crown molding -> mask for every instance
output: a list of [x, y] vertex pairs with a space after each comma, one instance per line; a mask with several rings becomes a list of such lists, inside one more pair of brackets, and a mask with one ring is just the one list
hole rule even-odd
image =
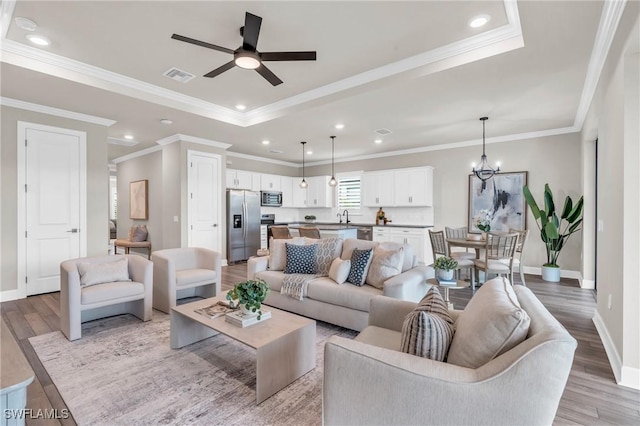
[[588, 66], [584, 85], [579, 105], [574, 122], [574, 126], [581, 130], [583, 125], [597, 88], [598, 83], [612, 43], [624, 10], [627, 0], [618, 0], [614, 1], [605, 1]]
[[28, 102], [23, 101], [11, 98], [0, 97], [0, 105], [10, 107], [61, 117], [109, 127], [116, 123], [116, 121], [104, 118], [66, 110]]
[[233, 152], [227, 152], [227, 157], [234, 157], [246, 159], [263, 162], [281, 165], [298, 168], [301, 167], [301, 164], [272, 159], [268, 158], [245, 154]]
[[179, 134], [175, 134], [173, 135], [156, 141], [157, 144], [164, 146], [180, 141], [189, 142], [213, 147], [220, 148], [225, 150], [232, 146], [231, 144], [220, 142], [202, 138], [187, 135]]
[[117, 138], [113, 137], [108, 137], [107, 140], [108, 143], [116, 145], [120, 145], [130, 147], [137, 145], [139, 142], [134, 140], [130, 140]]
[[117, 164], [122, 162], [153, 153], [162, 150], [162, 146], [154, 146], [129, 154], [119, 157], [115, 159], [111, 160], [111, 163]]

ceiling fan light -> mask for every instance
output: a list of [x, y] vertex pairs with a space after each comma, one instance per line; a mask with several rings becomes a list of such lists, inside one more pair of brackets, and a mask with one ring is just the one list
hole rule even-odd
[[250, 52], [240, 52], [235, 55], [234, 61], [237, 66], [244, 69], [257, 69], [261, 64], [258, 58], [254, 53]]

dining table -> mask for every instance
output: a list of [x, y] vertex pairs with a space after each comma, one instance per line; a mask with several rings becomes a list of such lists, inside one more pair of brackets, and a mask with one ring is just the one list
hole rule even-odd
[[449, 246], [449, 248], [454, 247], [471, 248], [475, 249], [476, 255], [476, 259], [479, 259], [480, 255], [480, 250], [485, 248], [487, 242], [483, 239], [481, 240], [475, 239], [471, 239], [463, 238], [465, 239], [455, 238], [449, 238], [445, 240]]

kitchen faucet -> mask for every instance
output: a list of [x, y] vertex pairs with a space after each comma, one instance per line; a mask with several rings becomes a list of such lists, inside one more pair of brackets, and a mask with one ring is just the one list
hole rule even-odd
[[345, 209], [342, 214], [343, 216], [346, 215], [346, 224], [349, 224], [350, 222], [349, 218], [349, 214], [348, 210]]
[[339, 223], [342, 224], [342, 215], [339, 213], [337, 213], [337, 217], [339, 218]]

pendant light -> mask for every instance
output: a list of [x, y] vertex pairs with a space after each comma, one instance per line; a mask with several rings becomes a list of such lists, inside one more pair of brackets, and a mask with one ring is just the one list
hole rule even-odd
[[335, 187], [338, 183], [336, 179], [335, 180], [334, 165], [334, 147], [335, 137], [337, 136], [329, 136], [332, 140], [332, 167], [331, 178], [329, 182], [329, 186], [331, 187]]
[[485, 152], [485, 123], [488, 117], [481, 117], [480, 119], [483, 124], [483, 134], [482, 138], [483, 146], [483, 152], [481, 158], [480, 164], [472, 169], [473, 173], [482, 181], [482, 190], [486, 189], [486, 181], [492, 178], [495, 174], [500, 171], [499, 165], [496, 170], [488, 164], [487, 158]]
[[302, 179], [299, 185], [300, 188], [305, 189], [309, 186], [305, 179], [305, 144], [308, 142], [303, 141], [301, 142], [302, 146], [302, 157], [303, 161], [302, 166], [303, 169], [302, 174]]

